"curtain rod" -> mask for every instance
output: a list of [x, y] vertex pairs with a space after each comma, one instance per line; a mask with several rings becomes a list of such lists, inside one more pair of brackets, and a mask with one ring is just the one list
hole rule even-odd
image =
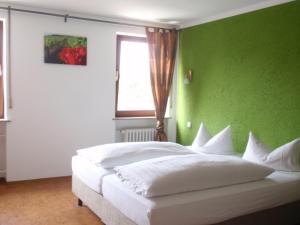
[[[4, 10], [21, 12], [35, 14], [50, 16], [63, 18], [66, 23], [68, 19], [72, 19], [79, 20], [104, 23], [119, 25], [122, 25], [138, 27], [144, 27], [142, 28], [149, 27], [145, 25], [136, 24], [132, 23], [119, 22], [115, 21], [98, 19], [85, 17], [74, 16], [67, 14], [49, 13], [49, 12], [30, 10], [17, 8], [13, 8], [9, 6], [7, 7], [0, 7], [0, 9]], [[156, 28], [160, 28], [162, 27], [153, 26], [149, 26], [150, 27]], [[173, 29], [171, 28], [162, 28], [165, 29]]]

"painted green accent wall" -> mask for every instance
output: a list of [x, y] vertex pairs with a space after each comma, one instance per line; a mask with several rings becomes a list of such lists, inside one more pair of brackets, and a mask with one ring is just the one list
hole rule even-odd
[[[208, 129], [214, 134], [229, 124], [233, 127], [233, 139], [235, 147], [238, 152], [244, 152], [250, 130], [254, 132], [261, 140], [271, 147], [276, 147], [300, 136], [300, 0], [289, 3], [264, 9], [249, 13], [184, 29], [180, 33], [180, 50], [177, 105], [177, 142], [187, 145], [191, 144], [198, 129], [200, 121], [204, 121]], [[183, 75], [190, 67], [193, 71], [193, 81], [187, 85], [183, 85]], [[192, 121], [192, 128], [186, 128], [186, 121]]]

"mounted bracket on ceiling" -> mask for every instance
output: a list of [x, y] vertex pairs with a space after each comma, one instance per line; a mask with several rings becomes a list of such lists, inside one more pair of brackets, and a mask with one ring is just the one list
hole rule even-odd
[[66, 23], [68, 19], [69, 15], [67, 14], [65, 14], [64, 17], [64, 22]]

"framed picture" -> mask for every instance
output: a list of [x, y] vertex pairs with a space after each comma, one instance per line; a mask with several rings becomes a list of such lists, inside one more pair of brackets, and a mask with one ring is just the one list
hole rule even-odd
[[87, 65], [87, 37], [81, 37], [61, 35], [44, 35], [44, 62], [47, 63], [58, 64], [81, 65]]

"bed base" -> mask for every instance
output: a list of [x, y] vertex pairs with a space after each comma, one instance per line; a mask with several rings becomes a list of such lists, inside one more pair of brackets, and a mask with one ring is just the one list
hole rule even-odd
[[[82, 206], [83, 203], [90, 209], [107, 225], [138, 225], [123, 214], [101, 195], [91, 189], [80, 180], [77, 176], [73, 174], [72, 177], [72, 190], [74, 194], [78, 197], [78, 205]], [[282, 206], [270, 209], [264, 210], [250, 214], [238, 217], [220, 223], [214, 224], [217, 225], [280, 225], [293, 225], [300, 224], [300, 201], [297, 202], [286, 204]]]
[[[80, 200], [82, 202], [98, 216], [104, 224], [109, 225], [138, 225], [124, 215], [108, 201], [107, 200], [103, 198], [103, 196], [91, 189], [80, 180], [76, 175], [72, 175], [72, 190], [73, 192]], [[78, 203], [79, 205], [79, 200]]]
[[82, 200], [78, 198], [78, 206], [81, 207], [83, 206], [83, 204]]

